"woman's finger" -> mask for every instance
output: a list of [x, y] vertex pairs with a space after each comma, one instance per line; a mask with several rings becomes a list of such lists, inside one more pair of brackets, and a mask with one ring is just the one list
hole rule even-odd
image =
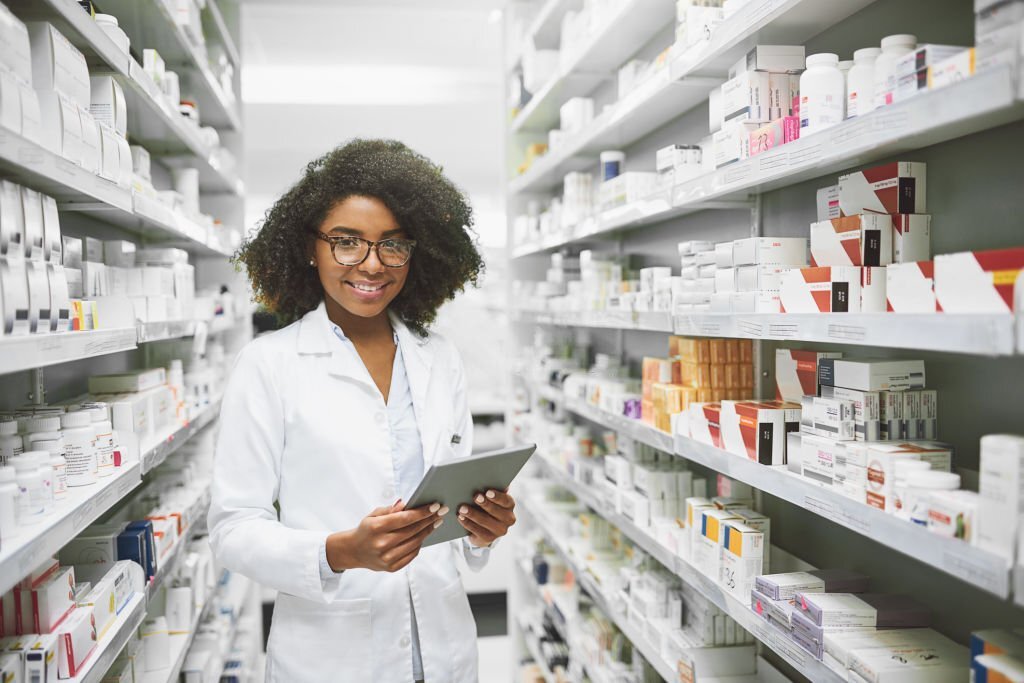
[[506, 492], [495, 489], [490, 489], [476, 497], [476, 503], [481, 504], [480, 498], [496, 506], [509, 510], [514, 509], [515, 503], [513, 497]]
[[504, 534], [508, 526], [487, 512], [477, 507], [470, 505], [463, 505], [459, 507], [459, 516], [469, 519], [496, 536]]
[[492, 517], [500, 521], [503, 525], [509, 526], [515, 522], [515, 516], [511, 509], [498, 504], [493, 499], [489, 499], [483, 494], [478, 494], [474, 500], [478, 508], [482, 510]]
[[475, 537], [481, 540], [486, 544], [492, 543], [497, 537], [494, 533], [467, 517], [461, 516], [459, 518], [460, 524]]

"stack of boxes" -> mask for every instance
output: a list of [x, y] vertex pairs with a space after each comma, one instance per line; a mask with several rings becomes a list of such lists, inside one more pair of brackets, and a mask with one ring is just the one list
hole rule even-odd
[[721, 86], [720, 96], [712, 99], [711, 126], [714, 148], [716, 168], [745, 159], [797, 138], [799, 133], [799, 123], [793, 104], [799, 90], [799, 73], [805, 68], [804, 46], [781, 46], [759, 45], [753, 48], [729, 70], [729, 79]]
[[774, 630], [778, 631], [844, 679], [877, 681], [881, 683], [953, 683], [965, 680], [968, 675], [968, 650], [928, 627], [930, 616], [925, 606], [906, 596], [895, 594], [868, 593], [868, 577], [841, 568], [759, 576], [750, 595], [751, 608]]
[[684, 52], [706, 43], [711, 37], [715, 29], [725, 18], [725, 11], [723, 7], [723, 0], [677, 0], [676, 5], [677, 24], [675, 33], [677, 46], [681, 48]]
[[0, 2], [0, 128], [9, 130], [37, 144], [43, 144], [42, 116], [38, 96], [32, 86], [33, 78], [33, 65], [28, 28]]
[[715, 244], [707, 241], [685, 241], [678, 244], [678, 251], [681, 265], [680, 278], [680, 292], [674, 303], [673, 310], [698, 312], [711, 310], [711, 298], [715, 291], [715, 277], [716, 263]]
[[970, 641], [971, 681], [978, 683], [987, 683], [999, 681], [1019, 681], [1024, 674], [1024, 629], [986, 629], [972, 633]]
[[0, 327], [0, 336], [62, 332], [72, 329], [71, 304], [67, 277], [63, 265], [63, 246], [57, 206], [53, 198], [3, 179], [0, 183], [0, 317], [4, 323]]
[[748, 340], [718, 339], [695, 339], [671, 335], [669, 342], [669, 358], [645, 357], [642, 362], [642, 397], [641, 412], [643, 421], [671, 434], [677, 432], [678, 415], [686, 415], [692, 404], [704, 404], [728, 399], [741, 400], [752, 397], [753, 387], [752, 343]]

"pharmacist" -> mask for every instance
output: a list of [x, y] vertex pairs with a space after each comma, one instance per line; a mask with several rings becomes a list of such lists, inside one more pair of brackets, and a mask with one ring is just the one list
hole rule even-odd
[[[473, 218], [466, 197], [429, 161], [395, 141], [355, 140], [310, 163], [300, 181], [272, 206], [259, 231], [238, 252], [259, 301], [293, 324], [253, 341], [239, 354], [223, 400], [209, 520], [211, 545], [219, 563], [279, 592], [268, 643], [267, 680], [279, 683], [358, 681], [447, 683], [477, 681], [476, 627], [456, 566], [458, 553], [475, 569], [487, 562], [488, 547], [514, 523], [514, 500], [504, 491], [486, 491], [454, 510], [433, 506], [405, 510], [403, 504], [432, 463], [471, 454], [472, 429], [461, 360], [451, 342], [427, 331], [439, 307], [479, 276], [483, 262], [467, 229]], [[463, 539], [422, 548], [421, 543], [446, 514], [455, 515], [470, 534]]]

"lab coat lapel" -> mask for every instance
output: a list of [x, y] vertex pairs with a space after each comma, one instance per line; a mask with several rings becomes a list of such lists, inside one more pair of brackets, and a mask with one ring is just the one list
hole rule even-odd
[[299, 333], [299, 353], [316, 355], [324, 357], [328, 374], [360, 384], [370, 392], [377, 393], [376, 386], [357, 354], [351, 352], [343, 347], [343, 343], [334, 333], [323, 302], [318, 307], [303, 317]]
[[436, 457], [439, 427], [435, 408], [428, 404], [427, 400], [432, 368], [434, 363], [434, 347], [429, 338], [416, 335], [396, 316], [392, 314], [391, 321], [397, 334], [402, 353], [423, 449], [425, 467], [431, 466]]

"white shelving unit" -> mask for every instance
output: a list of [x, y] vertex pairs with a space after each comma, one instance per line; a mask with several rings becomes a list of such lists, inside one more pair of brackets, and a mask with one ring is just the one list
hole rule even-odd
[[208, 613], [213, 603], [212, 599], [208, 599], [201, 609], [197, 611], [188, 633], [171, 633], [170, 638], [170, 655], [171, 665], [165, 669], [154, 670], [146, 672], [139, 683], [176, 683], [179, 679], [180, 673], [189, 649], [196, 635], [198, 628]]
[[78, 676], [67, 680], [77, 683], [100, 683], [118, 656], [123, 650], [131, 637], [141, 625], [146, 615], [146, 600], [144, 595], [137, 593], [123, 609], [110, 626], [106, 636], [86, 659], [83, 670]]
[[176, 426], [169, 434], [158, 437], [145, 448], [141, 457], [142, 467], [142, 474], [146, 474], [155, 469], [166, 460], [166, 458], [182, 446], [193, 436], [210, 424], [218, 417], [220, 410], [220, 400], [218, 399], [205, 408], [200, 415], [183, 426]]

